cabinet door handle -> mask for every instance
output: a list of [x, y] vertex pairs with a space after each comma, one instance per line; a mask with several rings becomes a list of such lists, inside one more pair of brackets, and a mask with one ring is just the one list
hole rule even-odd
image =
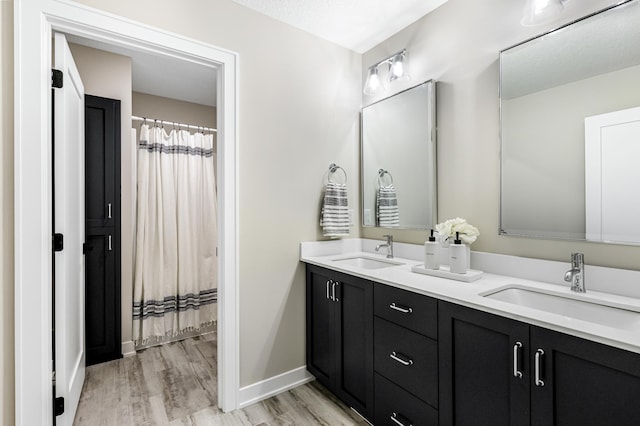
[[535, 354], [535, 385], [540, 387], [544, 387], [545, 383], [544, 382], [540, 377], [541, 377], [541, 359], [545, 352], [541, 349], [537, 349], [536, 353]]
[[331, 280], [327, 280], [326, 283], [326, 298], [330, 300], [331, 300], [330, 291], [330, 283], [334, 282]]
[[389, 305], [389, 308], [406, 314], [408, 313], [412, 313], [412, 311], [413, 311], [411, 307], [404, 307], [400, 305], [398, 305], [394, 302]]
[[112, 204], [110, 203], [108, 203], [108, 213], [107, 218], [110, 219], [112, 218]]
[[108, 251], [112, 251], [112, 235], [108, 235]]
[[[398, 414], [394, 412], [393, 412], [391, 416], [390, 415], [390, 420], [400, 426], [413, 426], [413, 425], [409, 420]], [[400, 420], [401, 416], [404, 421], [404, 422]]]
[[514, 377], [522, 379], [521, 378], [523, 377], [522, 373], [519, 368], [519, 361], [520, 357], [519, 354], [520, 350], [522, 347], [522, 343], [518, 341], [519, 342], [516, 342], [513, 348], [513, 373]]
[[336, 288], [338, 284], [339, 286], [339, 282], [333, 282], [332, 285], [332, 300], [335, 302], [339, 302], [339, 299], [336, 294]]
[[407, 358], [401, 354], [394, 351], [389, 355], [391, 356], [389, 357], [405, 366], [409, 366], [413, 364], [413, 362], [410, 358], [404, 359], [402, 358]]

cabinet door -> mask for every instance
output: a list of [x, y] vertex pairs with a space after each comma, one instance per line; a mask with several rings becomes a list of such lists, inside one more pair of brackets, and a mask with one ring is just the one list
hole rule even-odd
[[439, 302], [439, 365], [440, 397], [439, 412], [441, 425], [471, 425], [475, 426], [528, 425], [530, 417], [529, 406], [529, 369], [528, 358], [525, 354], [529, 351], [529, 326], [523, 323], [445, 302]]
[[309, 265], [307, 269], [306, 296], [306, 330], [307, 334], [306, 343], [307, 369], [315, 376], [318, 381], [334, 392], [336, 374], [336, 359], [337, 355], [335, 329], [336, 330], [334, 315], [335, 305], [330, 296], [332, 280], [327, 270]]
[[619, 426], [640, 424], [640, 405], [637, 400], [640, 393], [640, 355], [575, 337], [531, 326], [532, 366], [536, 366], [535, 353], [539, 350], [543, 351], [538, 355], [539, 371], [539, 382], [534, 373], [531, 377], [531, 412], [533, 425], [552, 425], [561, 426], [586, 425]]
[[362, 279], [341, 274], [337, 274], [337, 318], [338, 330], [337, 334], [339, 355], [338, 359], [340, 372], [338, 378], [337, 395], [366, 418], [373, 419], [374, 380], [373, 373], [373, 288], [372, 283]]

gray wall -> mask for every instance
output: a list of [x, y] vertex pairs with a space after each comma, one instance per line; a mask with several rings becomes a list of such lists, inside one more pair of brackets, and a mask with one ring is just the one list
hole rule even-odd
[[[561, 21], [536, 27], [522, 27], [520, 21], [524, 1], [502, 0], [449, 0], [447, 3], [364, 54], [361, 75], [366, 76], [367, 67], [405, 47], [410, 53], [412, 82], [395, 86], [384, 95], [363, 98], [365, 105], [422, 81], [430, 79], [437, 79], [438, 161], [438, 222], [460, 215], [479, 228], [481, 235], [472, 246], [473, 250], [563, 261], [568, 261], [571, 251], [584, 252], [588, 264], [635, 269], [639, 269], [640, 247], [532, 239], [499, 236], [499, 68], [498, 57], [499, 51], [614, 3], [612, 0], [588, 0], [567, 2]], [[417, 243], [425, 242], [427, 232], [415, 231], [393, 231], [396, 240]], [[366, 237], [380, 239], [385, 230], [366, 228], [361, 233]]]

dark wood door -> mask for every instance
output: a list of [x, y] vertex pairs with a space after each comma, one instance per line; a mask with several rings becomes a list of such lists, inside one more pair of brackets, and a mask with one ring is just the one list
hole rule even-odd
[[373, 420], [374, 413], [373, 406], [374, 402], [373, 347], [373, 284], [363, 279], [342, 274], [338, 274], [336, 287], [337, 317], [336, 322], [338, 329], [336, 335], [338, 342], [338, 376], [337, 392], [338, 396], [367, 419]]
[[335, 387], [337, 366], [336, 362], [337, 352], [336, 346], [335, 303], [331, 300], [332, 283], [331, 274], [324, 269], [308, 265], [307, 269], [306, 292], [306, 346], [307, 368], [316, 378], [322, 384], [333, 391]]
[[529, 382], [529, 326], [523, 323], [445, 302], [439, 302], [439, 369], [440, 391], [439, 417], [441, 425], [500, 426], [528, 425], [530, 421]]
[[373, 420], [374, 379], [373, 374], [373, 287], [372, 283], [362, 279], [312, 265], [307, 265], [306, 303], [307, 335], [306, 349], [307, 355], [307, 369], [324, 385], [346, 403], [368, 419]]
[[619, 426], [640, 424], [640, 405], [637, 400], [640, 393], [640, 355], [590, 341], [532, 326], [531, 331], [532, 361], [534, 368], [536, 361], [535, 354], [540, 350], [538, 357], [539, 367], [539, 381], [532, 373], [531, 380], [531, 401], [532, 425], [574, 426], [575, 425], [606, 426], [614, 425]]
[[86, 232], [85, 255], [86, 272], [85, 281], [85, 306], [87, 366], [121, 357], [121, 327], [120, 218], [120, 100], [85, 95], [85, 228]]

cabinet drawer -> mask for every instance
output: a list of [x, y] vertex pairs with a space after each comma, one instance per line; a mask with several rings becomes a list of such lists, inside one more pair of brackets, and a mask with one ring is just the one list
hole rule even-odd
[[376, 284], [374, 288], [374, 314], [407, 328], [435, 339], [437, 339], [437, 300], [432, 298], [382, 284]]
[[375, 378], [375, 422], [376, 426], [384, 425], [397, 426], [401, 424], [406, 426], [413, 425], [417, 426], [420, 425], [438, 425], [438, 414], [437, 410], [417, 398], [382, 376], [376, 373]]
[[433, 340], [380, 318], [374, 318], [374, 369], [379, 373], [419, 398], [435, 407], [438, 405], [438, 384], [437, 343]]

